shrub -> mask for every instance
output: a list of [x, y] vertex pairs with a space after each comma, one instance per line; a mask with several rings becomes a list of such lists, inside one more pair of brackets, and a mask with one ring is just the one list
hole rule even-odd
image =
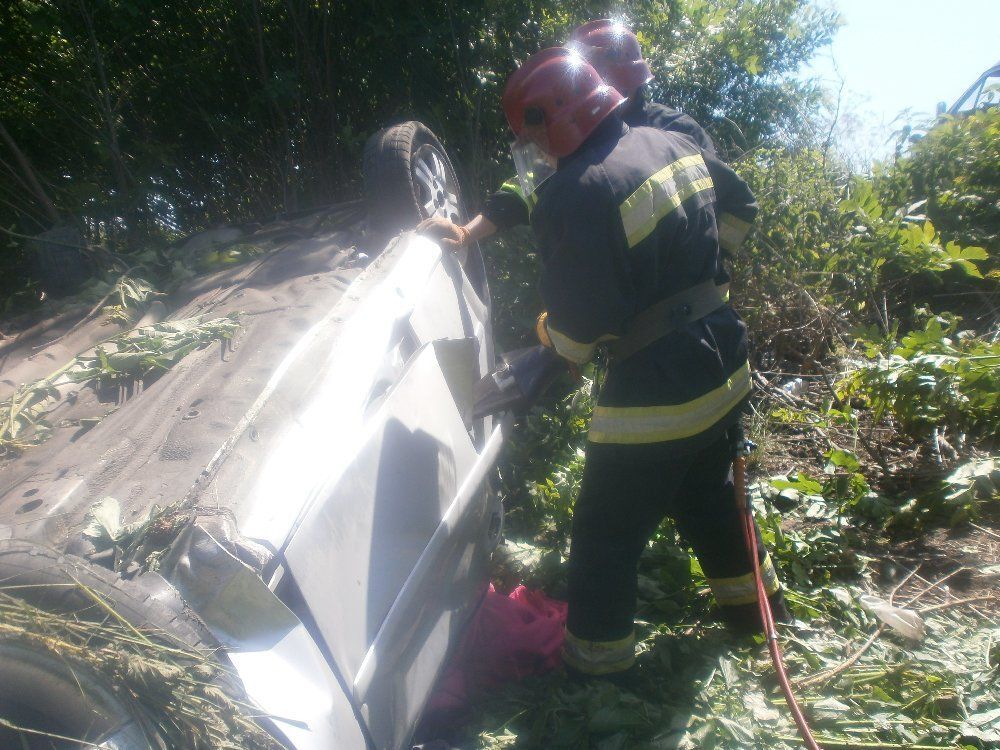
[[876, 173], [876, 181], [884, 198], [893, 203], [927, 198], [926, 213], [946, 238], [964, 245], [980, 246], [992, 250], [1000, 249], [1000, 109], [995, 107], [963, 117], [947, 117], [928, 131], [925, 136], [915, 143], [909, 154], [893, 165], [883, 168]]

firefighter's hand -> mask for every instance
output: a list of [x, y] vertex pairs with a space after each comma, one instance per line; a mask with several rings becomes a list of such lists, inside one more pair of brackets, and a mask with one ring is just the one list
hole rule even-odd
[[547, 324], [548, 312], [544, 311], [536, 318], [535, 333], [540, 343], [547, 348], [554, 350], [554, 346], [547, 329]]
[[469, 239], [469, 231], [445, 218], [439, 217], [431, 217], [420, 222], [416, 228], [416, 232], [437, 242], [446, 250], [457, 251], [466, 245]]

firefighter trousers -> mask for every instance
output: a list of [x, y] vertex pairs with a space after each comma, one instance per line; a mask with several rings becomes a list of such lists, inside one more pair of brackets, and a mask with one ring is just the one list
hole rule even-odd
[[[589, 451], [574, 514], [568, 576], [569, 607], [564, 659], [569, 667], [587, 674], [611, 674], [629, 669], [634, 660], [633, 619], [636, 607], [638, 560], [663, 518], [671, 517], [685, 543], [692, 547], [711, 587], [724, 619], [738, 630], [754, 632], [761, 629], [755, 585], [732, 481], [732, 451], [729, 439], [725, 436], [699, 451], [652, 460], [628, 460], [627, 449], [612, 456], [600, 451]], [[784, 619], [785, 612], [775, 571], [757, 532], [757, 551], [764, 580], [776, 619]]]

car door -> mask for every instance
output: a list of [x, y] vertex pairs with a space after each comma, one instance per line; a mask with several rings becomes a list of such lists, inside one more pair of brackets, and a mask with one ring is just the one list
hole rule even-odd
[[348, 687], [376, 747], [395, 748], [406, 744], [449, 652], [485, 591], [490, 553], [500, 531], [500, 507], [487, 481], [503, 440], [504, 426], [470, 418], [472, 387], [493, 365], [488, 309], [456, 260], [426, 239], [407, 234], [379, 258], [381, 279], [375, 288], [367, 290], [309, 394], [304, 394], [295, 422], [303, 426], [302, 439], [290, 441], [277, 460], [296, 488], [312, 497], [282, 553], [290, 586], [295, 585], [327, 654]]

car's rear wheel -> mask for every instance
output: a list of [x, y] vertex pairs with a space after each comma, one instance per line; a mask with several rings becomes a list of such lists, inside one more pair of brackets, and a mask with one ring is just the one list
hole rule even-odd
[[[432, 131], [420, 122], [410, 121], [383, 129], [369, 138], [365, 146], [363, 172], [369, 227], [378, 244], [403, 231], [412, 229], [421, 221], [432, 216], [448, 219], [457, 224], [467, 223], [468, 215], [454, 167], [444, 148]], [[483, 302], [489, 305], [489, 292], [484, 261], [478, 243], [472, 243], [464, 263], [465, 272]]]
[[[132, 701], [125, 699], [109, 678], [88, 666], [85, 659], [73, 656], [73, 650], [48, 641], [29, 631], [22, 637], [7, 632], [0, 643], [0, 747], [75, 748], [107, 743], [107, 747], [125, 750], [150, 747], [149, 725]], [[68, 620], [105, 621], [113, 618], [145, 633], [155, 631], [166, 643], [201, 649], [217, 648], [217, 643], [200, 622], [166, 589], [157, 590], [138, 581], [125, 580], [106, 569], [96, 567], [85, 560], [22, 541], [0, 541], [0, 592], [9, 606], [15, 599], [37, 609], [65, 615]]]
[[370, 227], [374, 232], [389, 235], [412, 228], [422, 220], [434, 216], [461, 223], [467, 218], [456, 173], [447, 153], [433, 132], [420, 122], [410, 121], [383, 129], [369, 138], [365, 148], [363, 172]]

